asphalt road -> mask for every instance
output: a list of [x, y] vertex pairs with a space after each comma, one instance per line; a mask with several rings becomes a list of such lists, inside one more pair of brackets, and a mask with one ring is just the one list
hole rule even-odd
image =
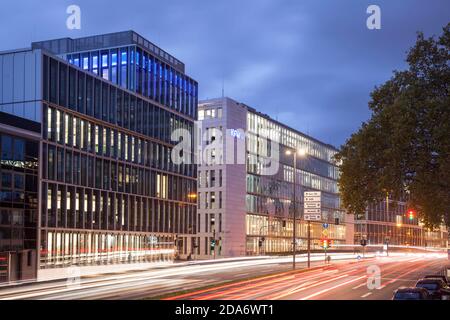
[[[0, 287], [0, 299], [137, 299], [159, 297], [166, 294], [188, 290], [195, 290], [188, 294], [175, 296], [176, 299], [390, 299], [394, 290], [399, 287], [413, 285], [417, 279], [426, 274], [440, 272], [449, 262], [443, 255], [426, 254], [418, 255], [383, 257], [372, 258], [361, 261], [355, 259], [335, 261], [324, 267], [322, 259], [312, 263], [313, 270], [304, 270], [305, 262], [298, 262], [296, 271], [291, 270], [290, 258], [259, 260], [233, 261], [176, 266], [105, 275], [85, 277], [74, 283], [63, 281], [45, 282], [19, 286]], [[381, 272], [379, 288], [371, 290], [367, 288], [368, 266], [379, 267]], [[212, 286], [207, 289], [198, 289], [206, 286]], [[256, 279], [248, 279], [257, 276], [262, 276]]]
[[276, 276], [268, 276], [257, 280], [237, 282], [233, 284], [220, 286], [173, 297], [169, 299], [181, 299], [204, 300], [214, 299], [237, 300], [338, 300], [387, 300], [392, 298], [393, 291], [400, 287], [414, 286], [416, 281], [427, 274], [437, 274], [442, 273], [443, 269], [449, 265], [447, 258], [430, 255], [422, 256], [388, 257], [383, 257], [357, 262], [335, 263], [328, 267], [318, 269], [305, 272], [289, 272], [281, 273]]

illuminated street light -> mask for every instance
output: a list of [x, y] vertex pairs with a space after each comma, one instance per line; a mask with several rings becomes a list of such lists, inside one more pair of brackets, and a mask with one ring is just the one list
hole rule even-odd
[[[297, 165], [297, 155], [304, 158], [307, 154], [306, 149], [303, 148], [299, 149], [290, 149], [286, 150], [285, 155], [293, 155], [293, 166], [294, 170], [293, 179], [293, 207], [294, 211], [293, 216], [293, 240], [292, 244], [293, 248], [293, 268], [295, 271], [296, 265], [295, 257], [296, 255], [296, 217], [297, 213], [296, 202], [296, 187]], [[310, 230], [310, 221], [308, 221], [308, 238], [307, 251], [308, 261], [307, 265], [310, 269], [310, 245], [311, 241]]]

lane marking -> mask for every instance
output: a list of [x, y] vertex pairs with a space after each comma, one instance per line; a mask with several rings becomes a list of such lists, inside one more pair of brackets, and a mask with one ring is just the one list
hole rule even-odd
[[307, 300], [313, 297], [315, 297], [324, 293], [332, 290], [337, 288], [348, 284], [359, 280], [367, 277], [365, 274], [364, 276], [358, 277], [354, 279], [347, 281], [331, 287], [317, 292], [308, 296], [302, 298], [299, 300]]
[[373, 292], [369, 292], [365, 294], [360, 297], [365, 298], [371, 295], [372, 293]]
[[365, 283], [367, 282], [365, 282], [361, 283], [361, 284], [354, 287], [351, 289], [355, 290], [367, 284]]

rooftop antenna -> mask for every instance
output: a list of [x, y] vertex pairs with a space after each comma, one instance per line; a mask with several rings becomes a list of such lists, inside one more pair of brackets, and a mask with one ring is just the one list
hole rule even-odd
[[222, 77], [222, 98], [224, 98], [225, 94], [225, 88], [224, 81], [224, 77]]

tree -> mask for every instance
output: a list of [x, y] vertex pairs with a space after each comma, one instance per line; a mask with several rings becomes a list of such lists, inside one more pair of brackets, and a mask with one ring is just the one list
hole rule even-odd
[[435, 37], [425, 38], [423, 33], [418, 33], [416, 42], [407, 55], [408, 70], [402, 71], [394, 71], [393, 77], [381, 86], [374, 89], [369, 104], [372, 113], [371, 120], [362, 124], [360, 129], [347, 140], [335, 157], [340, 164], [341, 174], [339, 180], [339, 184], [343, 205], [350, 213], [356, 214], [364, 212], [368, 204], [378, 202], [385, 198], [387, 193], [394, 199], [406, 199], [410, 207], [415, 209], [428, 227], [436, 227], [444, 221], [450, 227], [450, 101], [449, 97], [450, 75], [450, 23], [443, 29], [443, 33], [437, 40]]

